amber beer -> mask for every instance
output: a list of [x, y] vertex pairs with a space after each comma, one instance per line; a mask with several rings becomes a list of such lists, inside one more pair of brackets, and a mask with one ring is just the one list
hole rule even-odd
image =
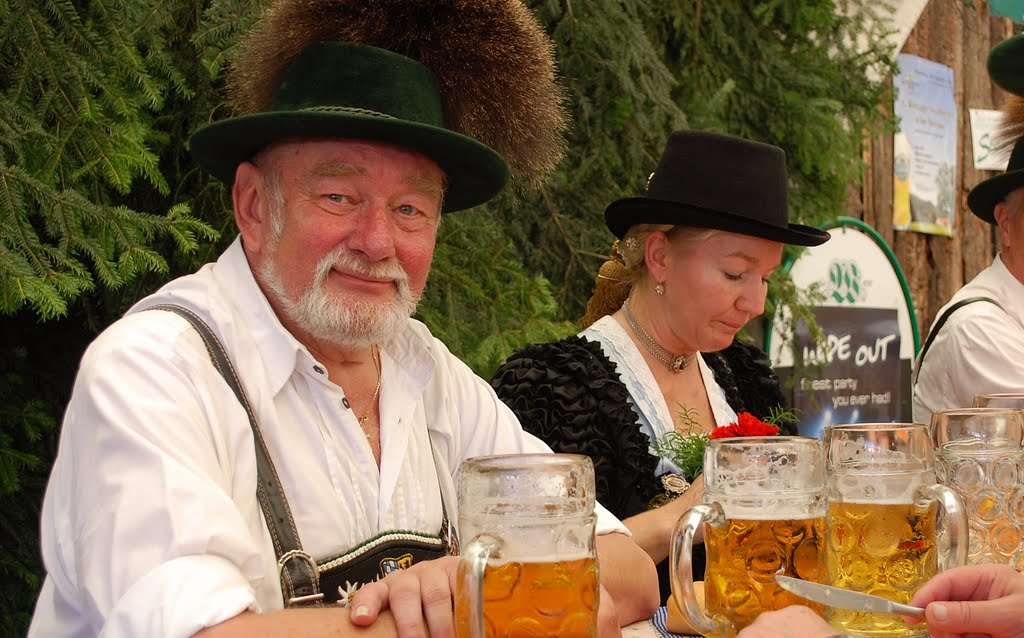
[[[951, 488], [937, 483], [934, 450], [929, 425], [909, 423], [867, 423], [826, 425], [823, 437], [826, 452], [828, 499], [826, 526], [826, 574], [829, 584], [907, 604], [922, 585], [940, 571], [966, 563], [968, 522], [962, 499]], [[900, 615], [857, 612], [828, 608], [826, 616], [834, 626], [846, 632], [864, 636], [908, 637], [928, 635], [924, 622], [908, 626]]]
[[[823, 547], [825, 536], [825, 481], [821, 441], [808, 437], [771, 436], [716, 439], [709, 442], [704, 453], [704, 503], [690, 508], [678, 519], [673, 532], [670, 557], [673, 598], [683, 618], [700, 634], [714, 638], [731, 638], [763, 612], [791, 605], [808, 603], [779, 588], [775, 580], [776, 573], [818, 582], [823, 581]], [[707, 558], [704, 576], [704, 606], [698, 601], [692, 581], [692, 554], [694, 535], [703, 527]]]
[[[825, 563], [829, 583], [836, 586], [877, 595], [902, 603], [908, 603], [918, 588], [938, 572], [938, 554], [935, 546], [937, 506], [933, 501], [921, 507], [910, 503], [859, 502], [830, 502], [828, 506], [828, 540], [826, 544]], [[921, 636], [921, 626], [908, 626], [900, 615], [859, 612], [829, 607], [825, 616], [838, 630], [870, 636]]]
[[543, 637], [596, 638], [599, 593], [596, 545], [595, 481], [592, 462], [587, 456], [551, 453], [481, 457], [465, 460], [458, 473], [459, 532], [462, 536], [455, 593], [456, 635], [460, 638], [492, 638]]
[[[593, 557], [583, 559], [543, 563], [527, 563], [513, 562], [486, 567], [483, 579], [483, 609], [486, 638], [595, 638], [598, 600], [597, 565]], [[459, 595], [456, 600], [457, 636], [470, 636], [469, 617], [470, 602], [468, 596]]]
[[808, 605], [823, 614], [823, 608], [780, 588], [774, 579], [776, 573], [822, 583], [825, 528], [825, 517], [773, 520], [727, 519], [723, 524], [705, 526], [705, 543], [707, 555], [705, 590], [707, 615], [738, 631], [752, 623], [760, 613], [795, 604]]

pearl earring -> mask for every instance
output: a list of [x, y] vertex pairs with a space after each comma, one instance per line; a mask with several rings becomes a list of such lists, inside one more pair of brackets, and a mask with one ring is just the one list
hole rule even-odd
[[664, 295], [665, 289], [663, 284], [662, 283], [658, 283], [655, 287], [655, 291], [657, 295]]

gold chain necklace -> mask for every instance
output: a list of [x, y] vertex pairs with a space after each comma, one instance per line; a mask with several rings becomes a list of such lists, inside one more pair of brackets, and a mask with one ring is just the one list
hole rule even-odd
[[674, 372], [678, 373], [685, 369], [693, 359], [695, 355], [675, 354], [670, 352], [654, 340], [640, 325], [631, 311], [627, 300], [623, 303], [622, 310], [627, 322], [639, 339], [641, 344], [653, 357]]
[[377, 375], [377, 380], [375, 389], [365, 415], [356, 417], [361, 427], [369, 418], [372, 413], [378, 399], [381, 386], [381, 365], [377, 349], [375, 346], [371, 353], [371, 357], [374, 363]]

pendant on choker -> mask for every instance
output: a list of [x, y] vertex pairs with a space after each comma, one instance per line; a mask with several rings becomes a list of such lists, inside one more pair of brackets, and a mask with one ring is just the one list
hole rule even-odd
[[678, 373], [685, 369], [693, 360], [696, 355], [675, 354], [670, 352], [654, 340], [642, 327], [636, 319], [631, 310], [627, 301], [623, 303], [622, 310], [627, 322], [637, 336], [641, 344], [654, 358], [674, 372]]
[[688, 366], [692, 358], [682, 354], [672, 357], [670, 368], [674, 372], [680, 372]]

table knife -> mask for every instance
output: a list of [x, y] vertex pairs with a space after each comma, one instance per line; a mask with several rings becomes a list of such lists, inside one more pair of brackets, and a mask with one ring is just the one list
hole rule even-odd
[[924, 617], [925, 609], [895, 602], [879, 596], [849, 590], [838, 587], [821, 584], [782, 575], [775, 575], [776, 581], [782, 588], [799, 596], [828, 606], [865, 612], [873, 612], [901, 614]]

